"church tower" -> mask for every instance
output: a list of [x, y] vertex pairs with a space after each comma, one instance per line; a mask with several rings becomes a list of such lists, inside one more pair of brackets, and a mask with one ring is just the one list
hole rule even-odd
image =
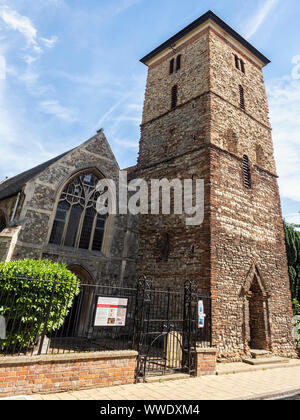
[[139, 176], [145, 179], [203, 179], [205, 184], [204, 222], [199, 226], [185, 226], [186, 215], [144, 215], [140, 217], [140, 244], [137, 273], [151, 275], [154, 281], [161, 286], [180, 286], [188, 279], [195, 279], [200, 291], [212, 293], [212, 334], [213, 346], [218, 348], [220, 356], [231, 358], [250, 353], [250, 349], [263, 349], [278, 354], [292, 355], [294, 351], [291, 299], [280, 201], [274, 157], [267, 99], [262, 70], [270, 61], [211, 11], [209, 11], [149, 54], [140, 61], [149, 67], [141, 130], [140, 149], [137, 169]]

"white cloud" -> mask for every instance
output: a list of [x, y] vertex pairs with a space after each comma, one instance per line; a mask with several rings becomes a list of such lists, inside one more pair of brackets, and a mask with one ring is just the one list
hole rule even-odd
[[6, 5], [0, 5], [0, 17], [7, 26], [7, 27], [16, 31], [23, 35], [26, 41], [26, 47], [32, 49], [32, 52], [37, 54], [38, 56], [44, 52], [41, 44], [48, 48], [52, 48], [56, 44], [58, 40], [58, 36], [52, 36], [51, 38], [47, 38], [43, 37], [39, 38], [37, 29], [29, 17], [21, 15], [17, 11]]
[[9, 99], [10, 96], [5, 82], [0, 80], [0, 158], [1, 178], [3, 179], [7, 176], [12, 176], [51, 158], [53, 156], [46, 151], [41, 142], [36, 140], [33, 131], [27, 133], [25, 128], [26, 121], [24, 121], [22, 113], [14, 98]]
[[132, 7], [140, 3], [143, 0], [118, 0], [120, 1], [113, 3], [115, 4], [110, 4], [104, 11], [103, 9], [102, 18], [108, 19], [111, 15], [112, 16], [119, 14]]
[[247, 26], [246, 34], [246, 38], [250, 38], [256, 33], [263, 23], [271, 11], [278, 2], [278, 0], [266, 0], [263, 5], [259, 8], [255, 15], [251, 17], [246, 26]]
[[42, 111], [47, 114], [56, 116], [58, 118], [63, 120], [67, 122], [73, 122], [77, 120], [73, 117], [72, 112], [67, 108], [62, 106], [57, 100], [47, 100], [40, 102], [40, 106]]
[[57, 43], [58, 39], [58, 37], [57, 36], [53, 36], [49, 39], [41, 37], [41, 39], [47, 48], [53, 48], [56, 43]]
[[292, 64], [295, 64], [294, 68], [292, 70], [292, 74], [291, 74], [293, 79], [298, 80], [296, 79], [300, 79], [300, 55], [295, 55], [292, 60]]
[[24, 57], [24, 61], [30, 66], [32, 64], [36, 61], [37, 61], [37, 57], [34, 57], [30, 55], [25, 55]]
[[13, 10], [7, 6], [0, 6], [0, 16], [5, 23], [11, 28], [19, 32], [26, 38], [28, 45], [31, 45], [37, 52], [40, 49], [38, 45], [36, 40], [37, 36], [37, 30], [34, 26], [29, 18], [25, 16], [20, 15], [17, 11]]
[[5, 80], [6, 78], [6, 60], [4, 56], [0, 56], [0, 80]]
[[279, 181], [281, 196], [292, 199], [300, 202], [300, 117], [300, 80], [296, 69], [298, 61], [294, 57], [291, 62], [296, 65], [292, 68], [291, 75], [287, 75], [269, 82], [267, 86], [270, 108], [270, 116], [273, 129], [273, 137], [275, 148], [275, 154], [278, 172], [280, 177]]

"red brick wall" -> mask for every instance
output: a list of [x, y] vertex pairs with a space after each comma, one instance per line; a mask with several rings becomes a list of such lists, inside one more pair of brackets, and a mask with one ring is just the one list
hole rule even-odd
[[27, 395], [33, 393], [47, 393], [94, 388], [134, 383], [134, 377], [137, 353], [133, 351], [121, 351], [117, 352], [109, 352], [86, 354], [59, 355], [34, 357], [4, 358], [0, 363], [0, 397], [5, 397], [15, 395]]
[[214, 375], [216, 374], [216, 364], [217, 350], [215, 349], [197, 349], [197, 357], [196, 374], [197, 376]]

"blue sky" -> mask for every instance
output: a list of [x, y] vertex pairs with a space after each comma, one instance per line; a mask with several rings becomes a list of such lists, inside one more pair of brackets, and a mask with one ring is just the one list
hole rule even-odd
[[138, 151], [139, 130], [147, 71], [146, 67], [139, 62], [140, 58], [208, 10], [212, 10], [273, 61], [264, 71], [265, 79], [270, 105], [270, 112], [284, 216], [290, 221], [300, 222], [300, 115], [300, 4], [299, 0], [218, 0], [214, 1], [198, 0], [0, 0], [0, 179], [14, 175], [78, 145], [93, 135], [102, 126], [122, 169], [135, 164]]

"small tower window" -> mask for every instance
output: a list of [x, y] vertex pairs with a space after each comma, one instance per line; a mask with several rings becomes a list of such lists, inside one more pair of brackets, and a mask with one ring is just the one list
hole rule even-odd
[[174, 109], [177, 105], [178, 92], [178, 88], [177, 85], [174, 85], [172, 89], [171, 100], [171, 109]]
[[173, 74], [174, 70], [174, 65], [175, 61], [173, 58], [170, 62], [170, 66], [169, 73], [172, 74]]
[[245, 74], [245, 64], [243, 60], [240, 60], [241, 67], [241, 71]]
[[240, 102], [240, 108], [244, 110], [245, 110], [245, 102], [244, 93], [244, 89], [240, 84], [239, 86]]
[[241, 59], [237, 56], [239, 55], [234, 55], [235, 65], [236, 68], [241, 71], [245, 74], [245, 62]]
[[243, 158], [243, 172], [244, 186], [249, 189], [251, 189], [251, 172], [250, 168], [249, 159], [247, 155], [244, 155]]
[[235, 65], [238, 70], [239, 68], [239, 59], [237, 55], [235, 55]]
[[176, 71], [179, 71], [181, 68], [181, 55], [178, 55], [176, 61]]

